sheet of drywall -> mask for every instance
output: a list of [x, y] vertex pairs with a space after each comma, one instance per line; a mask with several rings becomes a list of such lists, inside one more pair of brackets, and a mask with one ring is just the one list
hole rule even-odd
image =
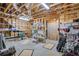
[[59, 36], [58, 31], [58, 23], [54, 22], [48, 23], [48, 27], [47, 25], [48, 29], [47, 27], [48, 31], [48, 38], [54, 40], [58, 40], [58, 34]]

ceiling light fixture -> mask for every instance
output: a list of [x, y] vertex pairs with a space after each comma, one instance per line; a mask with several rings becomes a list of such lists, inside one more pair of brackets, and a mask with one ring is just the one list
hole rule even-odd
[[30, 20], [28, 16], [20, 16], [19, 19], [29, 21]]
[[45, 3], [41, 3], [47, 10], [50, 9]]

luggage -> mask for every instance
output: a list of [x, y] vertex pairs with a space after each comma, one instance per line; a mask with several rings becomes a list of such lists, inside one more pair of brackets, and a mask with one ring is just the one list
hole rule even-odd
[[16, 52], [15, 47], [6, 48], [5, 41], [4, 43], [4, 38], [2, 37], [4, 37], [0, 32], [0, 56], [10, 56], [15, 54]]
[[15, 55], [16, 52], [15, 47], [11, 47], [9, 48], [5, 48], [7, 49], [0, 50], [0, 56], [10, 56]]

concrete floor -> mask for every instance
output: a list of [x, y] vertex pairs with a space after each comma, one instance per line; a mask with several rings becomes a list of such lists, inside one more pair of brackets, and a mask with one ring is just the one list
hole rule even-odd
[[33, 56], [61, 56], [63, 54], [56, 51], [57, 41], [50, 40], [46, 40], [46, 43], [48, 43], [54, 44], [54, 47], [50, 50], [43, 47], [43, 46], [45, 43], [39, 43], [37, 44], [32, 42], [32, 40], [28, 38], [29, 39], [22, 40], [12, 41], [8, 41], [7, 39], [6, 43], [7, 47], [14, 46], [15, 46], [17, 53], [16, 51], [16, 56], [18, 56], [20, 52], [24, 49], [34, 49]]

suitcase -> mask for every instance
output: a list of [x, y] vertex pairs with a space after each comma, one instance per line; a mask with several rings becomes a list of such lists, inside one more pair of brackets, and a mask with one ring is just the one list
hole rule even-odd
[[11, 47], [9, 48], [5, 48], [7, 49], [0, 50], [0, 56], [10, 56], [15, 55], [16, 52], [15, 47]]

